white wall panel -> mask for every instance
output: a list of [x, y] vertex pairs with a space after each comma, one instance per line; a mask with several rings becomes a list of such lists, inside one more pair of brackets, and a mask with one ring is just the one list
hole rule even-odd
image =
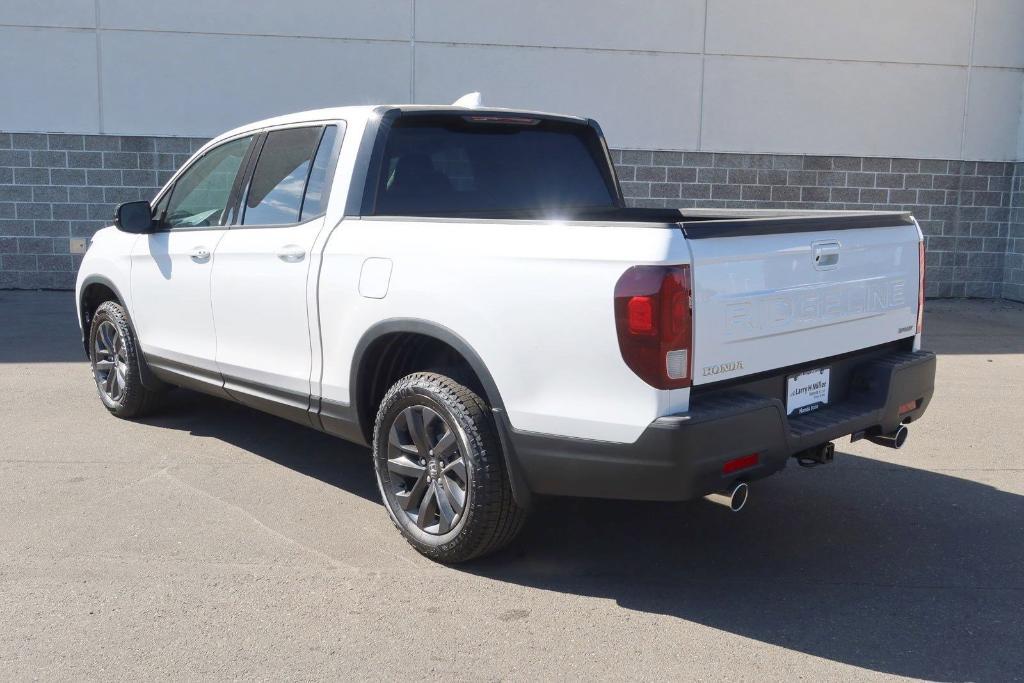
[[240, 124], [278, 114], [327, 106], [404, 101], [409, 99], [409, 46], [402, 43], [354, 42], [335, 40], [103, 31], [102, 64], [104, 112], [107, 131], [128, 134], [213, 135]]
[[69, 29], [14, 28], [0, 27], [0, 93], [0, 129], [12, 131], [67, 132], [95, 132], [98, 128], [98, 103], [96, 69], [96, 41], [94, 32]]
[[390, 39], [408, 40], [411, 35], [412, 14], [411, 0], [290, 0], [286, 2], [241, 2], [233, 0], [101, 0], [101, 26], [108, 28], [141, 29], [194, 32]]
[[729, 57], [708, 57], [705, 78], [703, 128], [703, 148], [722, 151], [865, 155], [955, 158], [959, 157], [967, 69], [951, 67]]
[[[239, 0], [0, 0], [0, 130], [100, 132], [102, 112], [103, 131], [114, 134], [209, 135], [254, 118], [310, 107], [348, 103], [395, 102], [449, 102], [470, 89], [483, 91], [485, 103], [560, 111], [598, 118], [614, 146], [659, 149], [871, 155], [1019, 159], [1024, 155], [1024, 0], [520, 0], [414, 0], [356, 0], [291, 0], [282, 4]], [[972, 36], [974, 47], [966, 131], [964, 109]], [[102, 67], [97, 69], [95, 22], [99, 9]], [[705, 13], [707, 17], [706, 74], [700, 92]]]
[[1017, 144], [1017, 149], [1015, 157], [1015, 161], [1024, 161], [1024, 84], [1022, 84], [1021, 98], [1019, 104], [1021, 115], [1019, 121]]
[[835, 59], [891, 61], [967, 65], [970, 51], [972, 0], [757, 0], [708, 0], [707, 51], [726, 54]]
[[975, 65], [996, 66], [1007, 66], [1024, 68], [1024, 0], [978, 0], [974, 61]]
[[555, 2], [548, 0], [429, 0], [416, 3], [416, 40], [512, 45], [594, 48], [684, 52], [700, 52], [703, 41], [704, 0], [646, 0], [641, 3], [631, 0], [559, 0]]
[[24, 26], [81, 27], [85, 28], [95, 27], [95, 0], [1, 0], [0, 5], [0, 24]]
[[972, 70], [969, 96], [964, 158], [984, 160], [1014, 160], [1021, 118], [1021, 99], [1024, 86], [1024, 72], [1006, 69], [976, 68]]
[[691, 55], [641, 54], [567, 50], [427, 45], [416, 45], [416, 102], [449, 103], [466, 92], [477, 90], [482, 92], [484, 105], [534, 109], [592, 117], [600, 122], [612, 146], [657, 149], [692, 149], [696, 148], [699, 108], [700, 57]]

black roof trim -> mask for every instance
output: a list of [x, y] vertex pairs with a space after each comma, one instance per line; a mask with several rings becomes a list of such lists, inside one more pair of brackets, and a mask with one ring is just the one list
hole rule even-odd
[[399, 105], [384, 108], [388, 110], [399, 112], [401, 116], [453, 117], [474, 116], [517, 117], [531, 118], [548, 121], [558, 121], [583, 125], [588, 125], [589, 120], [581, 117], [523, 110], [481, 107], [477, 108], [431, 105]]

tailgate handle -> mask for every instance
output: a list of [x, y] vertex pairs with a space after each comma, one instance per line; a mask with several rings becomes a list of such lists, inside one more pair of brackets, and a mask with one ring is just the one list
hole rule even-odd
[[840, 245], [838, 241], [830, 241], [826, 242], [817, 242], [812, 245], [812, 249], [815, 269], [820, 270], [830, 270], [836, 268], [838, 265], [840, 253]]

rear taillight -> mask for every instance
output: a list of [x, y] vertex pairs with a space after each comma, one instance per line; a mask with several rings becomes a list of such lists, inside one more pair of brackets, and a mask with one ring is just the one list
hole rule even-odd
[[916, 333], [920, 335], [923, 331], [924, 304], [925, 294], [925, 274], [926, 270], [925, 255], [925, 243], [923, 240], [919, 242], [919, 284], [918, 299], [917, 322], [917, 328]]
[[689, 265], [670, 266], [635, 266], [626, 271], [617, 282], [615, 289], [614, 308], [620, 351], [627, 365], [646, 382], [659, 389], [673, 389], [691, 386], [692, 340], [691, 282]]

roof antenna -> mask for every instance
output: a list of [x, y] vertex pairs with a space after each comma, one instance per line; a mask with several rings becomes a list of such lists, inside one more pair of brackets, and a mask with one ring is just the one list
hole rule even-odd
[[452, 105], [452, 106], [469, 108], [474, 109], [481, 107], [481, 93], [475, 91], [466, 94], [456, 100]]

